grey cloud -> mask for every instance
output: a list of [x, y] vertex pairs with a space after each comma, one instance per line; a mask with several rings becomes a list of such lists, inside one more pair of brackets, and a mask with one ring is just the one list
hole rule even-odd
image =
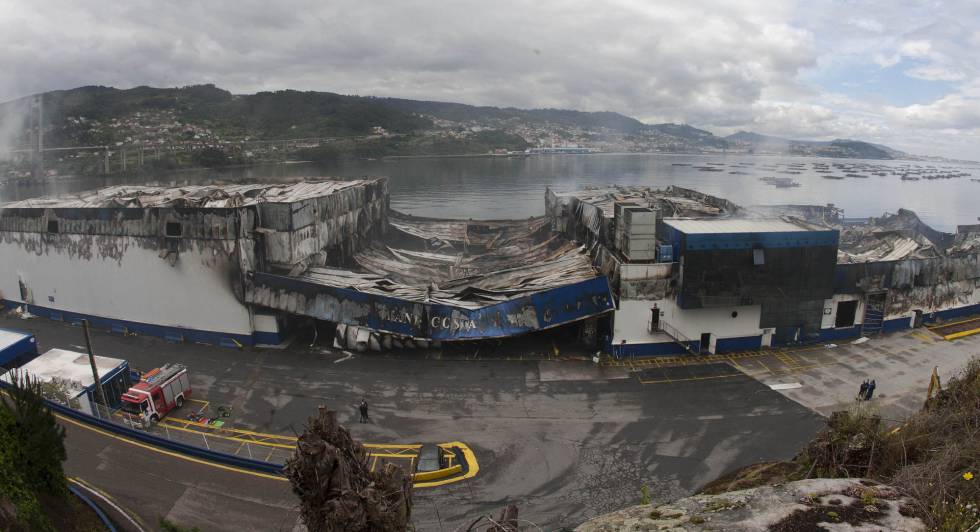
[[25, 75], [4, 81], [2, 97], [87, 83], [119, 85], [148, 84], [177, 85], [206, 80], [242, 92], [277, 87], [292, 87], [414, 97], [440, 97], [481, 104], [586, 106], [592, 109], [610, 109], [643, 116], [660, 115], [682, 119], [690, 112], [706, 115], [757, 100], [764, 85], [794, 78], [796, 70], [814, 60], [806, 48], [806, 34], [750, 3], [704, 2], [667, 9], [644, 3], [527, 3], [311, 2], [292, 1], [268, 9], [264, 4], [225, 2], [163, 4], [144, 2], [127, 3], [120, 9], [99, 10], [73, 3], [50, 2], [44, 9], [10, 4], [6, 35], [0, 41], [14, 41], [27, 45], [0, 50], [0, 63], [13, 66]]
[[[0, 101], [44, 90], [89, 84], [170, 86], [210, 82], [236, 92], [289, 88], [455, 101], [484, 105], [541, 106], [617, 111], [651, 121], [677, 121], [710, 128], [753, 128], [775, 134], [817, 136], [877, 131], [897, 135], [887, 122], [904, 123], [889, 109], [849, 109], [828, 104], [820, 89], [807, 84], [804, 73], [838, 61], [886, 62], [898, 52], [903, 41], [927, 33], [940, 57], [932, 74], [940, 76], [954, 68], [975, 79], [978, 61], [959, 44], [976, 38], [977, 8], [965, 0], [936, 7], [903, 0], [805, 2], [800, 1], [696, 0], [669, 3], [644, 0], [501, 2], [463, 0], [451, 2], [287, 0], [273, 4], [249, 0], [97, 3], [54, 0], [31, 3], [0, 0], [0, 92]], [[963, 27], [952, 31], [951, 20]]]

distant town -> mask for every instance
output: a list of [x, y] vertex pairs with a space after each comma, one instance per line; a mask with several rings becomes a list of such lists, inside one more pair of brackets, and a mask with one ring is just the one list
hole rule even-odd
[[88, 87], [48, 93], [0, 104], [0, 130], [8, 133], [0, 139], [0, 179], [8, 182], [64, 174], [90, 175], [194, 167], [210, 167], [304, 160], [322, 162], [346, 158], [367, 159], [389, 157], [474, 156], [515, 156], [602, 153], [667, 153], [777, 155], [868, 159], [947, 160], [913, 155], [884, 146], [856, 140], [798, 141], [741, 131], [725, 137], [684, 124], [647, 124], [620, 114], [547, 109], [526, 110], [312, 92], [282, 91], [239, 96], [210, 85], [169, 89]]

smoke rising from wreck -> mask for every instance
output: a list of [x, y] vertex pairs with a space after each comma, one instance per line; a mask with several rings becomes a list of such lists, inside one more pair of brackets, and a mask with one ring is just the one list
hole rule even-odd
[[25, 136], [30, 117], [30, 98], [23, 98], [0, 105], [0, 161], [10, 161], [15, 155], [9, 150], [23, 148], [25, 143]]

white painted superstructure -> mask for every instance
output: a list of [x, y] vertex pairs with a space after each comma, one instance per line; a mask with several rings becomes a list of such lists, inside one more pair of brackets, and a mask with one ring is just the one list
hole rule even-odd
[[26, 306], [32, 314], [72, 322], [87, 318], [97, 327], [121, 332], [162, 336], [172, 340], [217, 343], [228, 346], [282, 341], [275, 313], [247, 305], [244, 295], [250, 274], [257, 271], [286, 273], [350, 256], [368, 237], [385, 228], [388, 199], [385, 179], [340, 181], [313, 181], [296, 183], [165, 187], [118, 186], [62, 197], [31, 199], [0, 205], [0, 305]]
[[235, 242], [212, 242], [207, 246], [188, 246], [173, 265], [160, 258], [157, 249], [148, 247], [136, 237], [106, 236], [101, 244], [113, 247], [116, 251], [110, 255], [95, 249], [85, 252], [79, 250], [99, 247], [100, 242], [85, 242], [94, 238], [82, 235], [58, 235], [60, 246], [45, 241], [47, 235], [23, 233], [0, 240], [0, 299], [32, 304], [54, 310], [157, 325], [228, 333], [238, 335], [252, 335], [253, 329], [248, 308], [236, 299], [232, 289], [232, 276], [236, 266], [231, 253]]

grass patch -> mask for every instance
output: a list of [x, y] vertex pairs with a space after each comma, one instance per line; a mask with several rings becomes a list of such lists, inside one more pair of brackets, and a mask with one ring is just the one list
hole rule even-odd
[[[980, 501], [980, 468], [980, 359], [974, 358], [960, 374], [948, 382], [946, 388], [896, 430], [885, 429], [874, 411], [861, 406], [845, 412], [837, 412], [830, 417], [827, 428], [818, 435], [794, 461], [804, 472], [800, 478], [844, 478], [865, 477], [893, 486], [912, 499], [902, 512], [921, 517], [931, 529], [960, 531], [962, 523], [972, 524], [980, 521], [980, 514], [972, 501]], [[874, 507], [879, 499], [897, 495], [866, 484], [856, 495], [864, 507]]]
[[[932, 530], [965, 530], [980, 523], [980, 462], [980, 358], [975, 357], [960, 374], [950, 380], [941, 392], [896, 430], [886, 427], [875, 410], [864, 403], [857, 404], [849, 410], [832, 414], [825, 428], [791, 461], [754, 464], [726, 474], [702, 487], [698, 493], [712, 495], [755, 487], [811, 478], [861, 478], [861, 485], [847, 494], [858, 499], [856, 506], [818, 506], [794, 512], [778, 530], [793, 530], [793, 526], [809, 526], [821, 520], [832, 521], [834, 512], [842, 521], [882, 507], [881, 499], [892, 500], [904, 495], [911, 499], [899, 509], [902, 515], [920, 517]], [[895, 489], [886, 489], [878, 483], [888, 484]]]
[[720, 498], [711, 500], [705, 507], [703, 511], [711, 513], [741, 508], [745, 506], [745, 502], [741, 501], [734, 501], [722, 498]]
[[875, 506], [866, 507], [859, 503], [855, 505], [843, 506], [828, 506], [820, 505], [809, 508], [797, 510], [782, 520], [770, 526], [769, 531], [782, 532], [798, 532], [804, 530], [822, 530], [818, 523], [848, 523], [852, 524], [867, 523], [878, 524], [881, 517], [880, 510]]
[[705, 485], [699, 490], [697, 494], [713, 495], [766, 485], [770, 485], [786, 481], [793, 476], [798, 476], [800, 465], [794, 462], [766, 462], [751, 465], [728, 473]]

